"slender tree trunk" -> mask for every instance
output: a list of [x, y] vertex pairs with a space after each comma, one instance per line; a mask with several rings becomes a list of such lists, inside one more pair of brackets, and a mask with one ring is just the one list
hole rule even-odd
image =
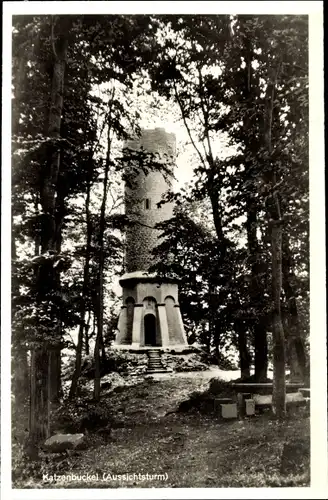
[[84, 321], [82, 318], [82, 312], [80, 318], [80, 323], [78, 336], [78, 340], [76, 350], [75, 368], [74, 371], [71, 384], [69, 395], [69, 399], [71, 399], [76, 396], [76, 394], [78, 386], [78, 381], [81, 374], [82, 358], [83, 333], [83, 329], [84, 330], [82, 321]]
[[[35, 458], [38, 454], [38, 444], [49, 436], [50, 427], [49, 422], [50, 402], [48, 393], [49, 389], [47, 381], [48, 379], [49, 353], [46, 348], [33, 348], [31, 352], [30, 385], [30, 407], [29, 424], [30, 432], [27, 447], [31, 458]], [[46, 382], [44, 381], [44, 377], [46, 377]]]
[[273, 410], [277, 417], [281, 418], [285, 415], [286, 409], [286, 402], [285, 397], [286, 391], [285, 368], [285, 340], [281, 312], [281, 292], [282, 284], [281, 261], [281, 243], [282, 231], [278, 221], [276, 221], [271, 229], [272, 261], [272, 285], [273, 319], [273, 367], [274, 371], [273, 380]]
[[[95, 359], [95, 370], [94, 393], [94, 399], [99, 402], [100, 396], [100, 379], [101, 375], [100, 368], [100, 348], [103, 347], [103, 355], [104, 353], [103, 327], [104, 325], [104, 306], [103, 302], [104, 280], [104, 243], [105, 221], [109, 173], [110, 164], [111, 144], [110, 132], [111, 134], [111, 128], [109, 123], [107, 130], [107, 147], [104, 176], [103, 189], [103, 195], [100, 216], [99, 239], [99, 271], [98, 278], [99, 288], [97, 306], [97, 334], [94, 353]], [[110, 121], [111, 118], [111, 110], [112, 100], [109, 104], [109, 111], [108, 115]], [[114, 90], [111, 97], [114, 98]]]
[[89, 338], [89, 334], [90, 326], [91, 314], [89, 310], [88, 312], [88, 317], [85, 328], [85, 344], [84, 342], [85, 348], [85, 354], [87, 357], [90, 353]]
[[[62, 327], [61, 312], [58, 321], [56, 338], [52, 347], [49, 352], [49, 378], [49, 389], [50, 387], [49, 395], [51, 404], [51, 408], [59, 404], [60, 398], [62, 394], [61, 375], [61, 349]], [[55, 224], [54, 247], [57, 254], [61, 253], [62, 237], [62, 228], [64, 219], [66, 212], [65, 202], [66, 192], [66, 187], [59, 174], [57, 184], [57, 192], [55, 202], [55, 209], [54, 214], [55, 220]], [[58, 292], [58, 295], [60, 292], [60, 276], [58, 272], [55, 272], [54, 281], [54, 286]], [[60, 162], [62, 162], [62, 156], [60, 153]]]
[[215, 320], [214, 323], [214, 329], [212, 337], [214, 346], [215, 348], [215, 356], [217, 360], [217, 362], [218, 364], [220, 360], [220, 356], [221, 336], [222, 333], [221, 330], [221, 325], [219, 321]]
[[234, 324], [236, 332], [238, 336], [239, 363], [240, 367], [241, 377], [243, 379], [250, 377], [250, 356], [248, 351], [247, 342], [247, 332], [244, 324], [240, 320], [235, 320]]
[[13, 356], [12, 368], [13, 382], [13, 390], [15, 398], [15, 406], [20, 412], [22, 407], [28, 400], [29, 390], [29, 368], [27, 355], [27, 351], [22, 344], [14, 346], [12, 350]]
[[256, 232], [257, 230], [257, 209], [254, 200], [248, 200], [246, 226], [249, 257], [251, 268], [250, 296], [252, 306], [256, 312], [253, 324], [254, 343], [255, 357], [254, 355], [255, 373], [255, 381], [260, 382], [265, 381], [267, 377], [268, 361], [267, 333], [266, 322], [266, 316], [263, 312], [264, 308], [264, 289], [261, 277], [263, 270], [263, 266]]
[[[256, 186], [257, 178], [254, 179], [250, 176], [247, 180], [253, 183], [246, 198], [247, 221], [246, 219], [247, 240], [249, 257], [251, 269], [250, 296], [252, 307], [255, 311], [253, 322], [254, 348], [255, 353], [254, 358], [255, 372], [254, 377], [257, 382], [265, 381], [267, 377], [268, 361], [267, 333], [266, 316], [263, 312], [265, 308], [264, 305], [264, 288], [261, 273], [263, 273], [263, 263], [257, 235], [258, 219], [258, 209], [257, 204], [252, 192], [256, 190]], [[245, 31], [244, 44], [244, 54], [245, 62], [243, 92], [243, 96], [246, 106], [246, 112], [243, 116], [247, 150], [252, 148], [247, 135], [252, 128], [252, 118], [254, 106], [254, 98], [253, 93], [254, 81], [252, 64], [254, 57], [253, 42], [248, 33]], [[245, 168], [246, 172], [251, 171], [252, 164], [245, 157]], [[241, 19], [241, 27], [244, 28], [243, 23]]]
[[[87, 232], [86, 253], [83, 274], [83, 282], [81, 303], [80, 316], [80, 321], [76, 353], [75, 366], [69, 396], [69, 398], [73, 398], [76, 394], [79, 379], [81, 372], [83, 341], [83, 335], [85, 328], [86, 302], [85, 302], [89, 286], [90, 266], [91, 246], [92, 230], [90, 214], [90, 204], [91, 182], [90, 177], [88, 180], [85, 206], [86, 212]], [[89, 319], [90, 321], [90, 314]]]
[[300, 327], [296, 299], [292, 284], [295, 279], [293, 268], [293, 264], [287, 235], [283, 233], [282, 238], [282, 282], [287, 304], [288, 315], [287, 319], [288, 329], [288, 336], [287, 336], [289, 356], [290, 356], [291, 381], [296, 382], [305, 381], [306, 375], [306, 356], [305, 349]]
[[268, 362], [268, 353], [267, 338], [266, 329], [262, 324], [255, 320], [255, 324], [253, 325], [254, 343], [254, 378], [256, 382], [265, 382], [267, 378]]
[[[15, 398], [15, 404], [17, 409], [21, 408], [27, 400], [29, 392], [29, 386], [28, 382], [29, 378], [29, 371], [27, 355], [27, 351], [24, 340], [24, 331], [22, 335], [19, 331], [14, 330], [12, 337], [13, 346], [12, 350], [13, 358], [12, 366], [13, 386], [13, 390]], [[12, 234], [12, 272], [17, 268], [16, 259], [17, 261], [15, 234]], [[15, 277], [12, 281], [12, 297], [18, 298], [20, 294], [18, 281]], [[16, 301], [12, 300], [12, 316], [14, 316], [16, 308]]]
[[264, 168], [264, 178], [268, 192], [266, 204], [271, 245], [272, 287], [272, 327], [273, 349], [273, 412], [279, 418], [284, 418], [286, 411], [286, 390], [285, 367], [285, 340], [281, 310], [282, 272], [282, 223], [280, 202], [277, 192], [277, 178], [274, 164], [271, 157], [272, 151], [272, 120], [275, 94], [275, 90], [279, 69], [279, 64], [269, 77], [266, 93], [264, 124], [264, 142], [267, 154], [267, 163]]
[[[102, 332], [102, 321], [100, 317], [102, 308], [102, 307], [99, 303], [98, 318], [97, 332], [94, 351], [95, 367], [94, 391], [94, 399], [99, 402], [100, 396], [100, 389], [101, 369], [100, 346], [100, 339]], [[103, 286], [102, 278], [99, 281], [99, 287]], [[102, 294], [99, 294], [99, 300], [102, 300]]]
[[106, 352], [105, 347], [104, 336], [103, 334], [100, 338], [100, 343], [101, 355], [102, 363], [105, 363], [106, 361]]
[[[208, 341], [209, 337], [209, 335], [206, 329], [206, 324], [204, 323], [202, 323], [202, 335], [201, 333], [202, 344], [205, 346], [206, 350], [207, 353], [210, 354], [210, 345]], [[211, 322], [209, 322], [209, 330], [211, 327]]]
[[59, 404], [62, 393], [61, 378], [61, 349], [60, 345], [50, 347], [49, 352], [49, 396], [51, 404], [51, 407], [55, 406]]

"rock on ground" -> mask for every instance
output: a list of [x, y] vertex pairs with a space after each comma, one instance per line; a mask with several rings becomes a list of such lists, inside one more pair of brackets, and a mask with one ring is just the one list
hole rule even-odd
[[84, 440], [84, 434], [57, 434], [45, 440], [44, 447], [45, 450], [54, 453], [59, 453], [68, 450], [77, 449], [83, 444]]

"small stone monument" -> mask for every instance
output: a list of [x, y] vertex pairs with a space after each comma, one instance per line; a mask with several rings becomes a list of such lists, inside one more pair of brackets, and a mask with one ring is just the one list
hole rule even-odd
[[235, 403], [229, 403], [227, 404], [221, 404], [221, 414], [222, 418], [226, 419], [230, 419], [237, 418], [238, 416], [237, 408], [237, 404]]
[[255, 415], [255, 401], [252, 399], [245, 399], [245, 408], [246, 416], [250, 416]]

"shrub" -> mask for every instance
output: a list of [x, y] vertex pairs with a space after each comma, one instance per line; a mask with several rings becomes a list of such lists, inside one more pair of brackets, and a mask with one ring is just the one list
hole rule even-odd
[[[121, 374], [128, 374], [132, 372], [142, 373], [145, 372], [148, 364], [148, 359], [147, 354], [139, 354], [113, 349], [109, 349], [106, 354], [107, 356], [105, 361], [101, 361], [100, 372], [102, 377], [107, 374], [115, 372]], [[95, 374], [95, 364], [93, 355], [84, 357], [82, 361], [81, 376], [89, 380], [94, 378]], [[74, 370], [75, 359], [72, 356], [65, 364], [63, 368], [63, 380], [71, 380]]]
[[238, 368], [234, 360], [229, 358], [228, 355], [225, 355], [222, 353], [220, 351], [218, 355], [212, 354], [213, 353], [210, 354], [204, 350], [203, 349], [200, 353], [200, 359], [203, 363], [215, 365], [219, 367], [220, 369], [225, 370], [237, 370]]
[[210, 380], [208, 392], [213, 395], [217, 396], [226, 397], [230, 397], [234, 394], [232, 390], [229, 382], [226, 382], [218, 378], [213, 378]]
[[110, 427], [111, 423], [113, 420], [110, 409], [105, 399], [100, 402], [96, 402], [92, 400], [88, 400], [77, 398], [71, 401], [67, 401], [56, 409], [51, 416], [51, 429], [56, 432], [77, 433], [94, 432], [104, 428]]
[[162, 356], [163, 363], [168, 367], [172, 369], [177, 372], [202, 371], [207, 370], [209, 365], [200, 360], [202, 356], [198, 353], [194, 353], [183, 355], [164, 353]]

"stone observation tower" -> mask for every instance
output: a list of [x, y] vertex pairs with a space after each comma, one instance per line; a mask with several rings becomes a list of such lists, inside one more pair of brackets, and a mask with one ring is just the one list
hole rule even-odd
[[[121, 309], [118, 326], [118, 332], [115, 342], [116, 347], [140, 351], [152, 349], [170, 350], [178, 352], [184, 349], [188, 346], [178, 301], [178, 282], [168, 279], [162, 280], [146, 271], [154, 261], [151, 251], [160, 241], [160, 231], [154, 228], [155, 224], [171, 218], [173, 214], [173, 203], [166, 203], [158, 207], [157, 203], [162, 199], [162, 195], [169, 189], [171, 180], [170, 176], [165, 178], [162, 172], [153, 170], [146, 173], [142, 172], [138, 173], [130, 184], [126, 183], [125, 190], [125, 213], [131, 222], [126, 231], [125, 272], [120, 281], [123, 291], [123, 303]], [[157, 128], [150, 130], [142, 130], [140, 138], [127, 142], [125, 146], [131, 150], [142, 150], [147, 153], [153, 154], [156, 162], [160, 161], [165, 162], [169, 157], [171, 165], [175, 163], [176, 151], [176, 144], [175, 135], [167, 132], [162, 128]]]

